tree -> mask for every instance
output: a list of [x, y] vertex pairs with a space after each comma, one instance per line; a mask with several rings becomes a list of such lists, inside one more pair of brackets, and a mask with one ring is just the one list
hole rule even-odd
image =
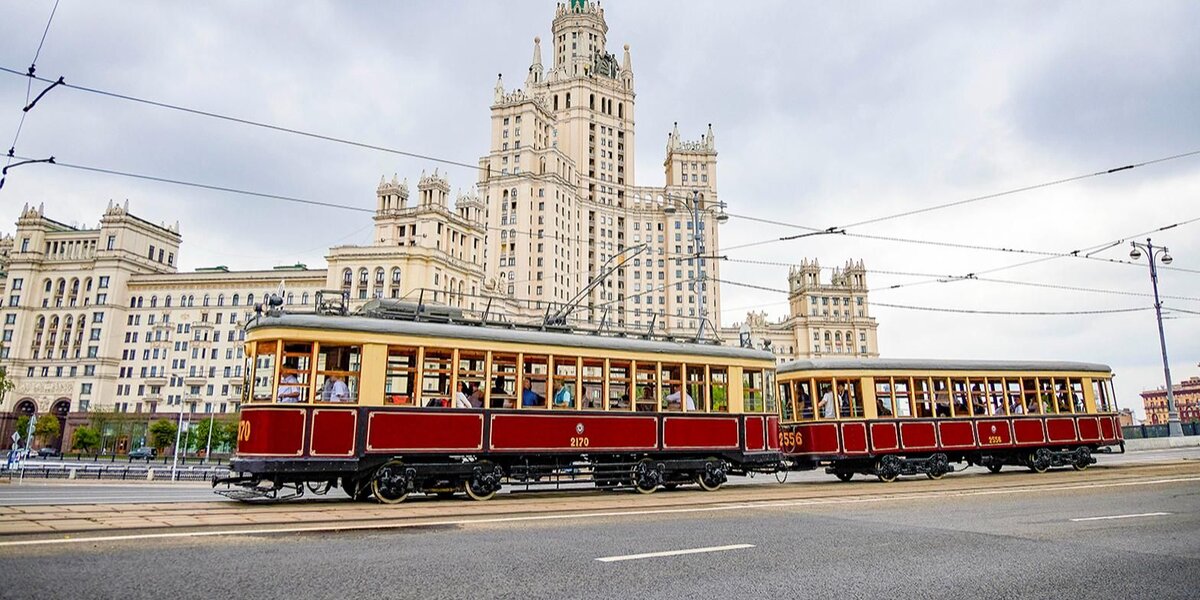
[[30, 415], [20, 415], [16, 422], [15, 432], [19, 433], [24, 444], [27, 444], [29, 440], [27, 439], [28, 427], [30, 419]]
[[96, 450], [100, 443], [100, 434], [98, 430], [90, 426], [83, 426], [78, 428], [74, 431], [73, 438], [72, 449], [85, 452], [92, 452]]
[[150, 440], [154, 448], [160, 452], [167, 446], [174, 444], [176, 435], [178, 430], [176, 424], [168, 419], [161, 419], [154, 422], [149, 428]]
[[34, 435], [44, 443], [58, 436], [61, 431], [61, 426], [57, 417], [47, 414], [38, 419], [35, 425]]
[[214, 418], [209, 418], [195, 423], [189, 430], [190, 436], [189, 450], [199, 451], [204, 449], [208, 443], [209, 430], [212, 428], [211, 449], [218, 452], [222, 451], [231, 443], [236, 432], [236, 422], [231, 430], [230, 425], [231, 421], [227, 420], [218, 421]]

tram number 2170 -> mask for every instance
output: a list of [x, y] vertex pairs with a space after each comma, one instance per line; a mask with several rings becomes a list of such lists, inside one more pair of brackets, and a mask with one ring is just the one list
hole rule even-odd
[[244, 420], [238, 422], [237, 437], [237, 441], [248, 441], [250, 437], [251, 427], [251, 422]]
[[579, 436], [575, 437], [570, 437], [570, 446], [574, 448], [582, 448], [590, 446], [590, 441], [588, 437]]

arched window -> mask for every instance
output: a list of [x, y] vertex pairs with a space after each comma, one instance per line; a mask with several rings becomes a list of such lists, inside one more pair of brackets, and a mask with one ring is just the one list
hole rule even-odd
[[824, 341], [828, 342], [831, 341], [831, 337], [830, 332], [826, 331], [825, 333], [824, 331]]
[[359, 273], [359, 278], [358, 276], [360, 286], [366, 286], [368, 282], [368, 270], [365, 268], [360, 268]]
[[624, 117], [623, 112], [623, 102], [619, 102], [617, 106], [618, 106], [618, 115], [619, 119]]
[[130, 300], [130, 308], [136, 308], [137, 306], [137, 298], [136, 296], [132, 296]]
[[401, 269], [394, 267], [391, 272], [391, 280], [393, 285], [398, 285], [401, 281]]
[[303, 292], [301, 298], [301, 304], [303, 305], [307, 305], [309, 301], [309, 296], [308, 292]]
[[594, 94], [589, 94], [589, 108], [593, 110], [595, 109], [595, 98]]
[[139, 296], [137, 298], [137, 308], [142, 308], [143, 306], [143, 297]]
[[168, 308], [171, 307], [172, 303], [172, 299], [171, 295], [167, 295], [165, 298], [164, 302], [164, 306]]
[[157, 307], [158, 299], [157, 295], [152, 295], [150, 301], [150, 307], [153, 308]]
[[193, 307], [194, 305], [194, 295], [189, 295], [188, 298], [187, 306], [189, 307]]
[[224, 294], [219, 294], [217, 298], [217, 306], [219, 307], [224, 306], [224, 303], [225, 299]]
[[246, 305], [249, 306], [253, 306], [255, 297], [253, 293], [249, 293], [247, 297]]
[[294, 293], [290, 292], [288, 292], [286, 298], [286, 303], [289, 305], [293, 304], [294, 298]]
[[232, 297], [232, 306], [238, 306], [239, 304], [239, 294], [235, 293]]
[[352, 283], [352, 269], [347, 268], [343, 270], [342, 278], [342, 282], [343, 286], [349, 287]]
[[202, 299], [202, 306], [207, 308], [210, 304], [210, 298], [209, 294], [204, 294], [203, 298]]
[[380, 267], [376, 267], [374, 275], [374, 281], [377, 286], [384, 284], [384, 269]]

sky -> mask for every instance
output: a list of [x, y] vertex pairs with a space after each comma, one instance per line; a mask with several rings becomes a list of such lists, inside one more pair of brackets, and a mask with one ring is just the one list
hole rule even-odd
[[[1200, 375], [1200, 221], [1148, 234], [1161, 227], [1200, 218], [1200, 154], [927, 212], [848, 227], [854, 223], [1200, 151], [1199, 3], [1191, 2], [813, 2], [789, 0], [656, 2], [605, 1], [610, 53], [630, 44], [637, 92], [635, 184], [662, 185], [666, 135], [677, 121], [684, 139], [697, 139], [711, 122], [717, 139], [719, 196], [734, 216], [720, 233], [724, 249], [804, 231], [747, 218], [919, 242], [837, 235], [808, 237], [725, 251], [722, 279], [784, 290], [789, 263], [816, 258], [826, 267], [864, 260], [883, 357], [1064, 359], [1112, 365], [1120, 404], [1142, 413], [1139, 391], [1164, 385], [1147, 259], [1135, 265], [1067, 256], [1004, 269], [1042, 256], [961, 247], [967, 245], [1062, 253], [1123, 241], [1092, 256], [1127, 262], [1132, 236], [1168, 247], [1175, 262], [1159, 273], [1173, 381]], [[489, 109], [498, 72], [509, 89], [523, 84], [535, 36], [549, 38], [553, 1], [271, 2], [60, 1], [36, 62], [38, 75], [79, 85], [471, 164], [488, 151]], [[471, 189], [475, 170], [240, 125], [59, 87], [27, 114], [16, 148], [18, 155], [373, 209], [378, 178], [396, 173], [414, 183], [423, 170], [442, 169], [455, 189]], [[47, 217], [93, 227], [109, 200], [129, 201], [131, 211], [149, 221], [181, 224], [181, 269], [217, 265], [248, 270], [298, 262], [323, 269], [329, 246], [369, 243], [371, 221], [368, 214], [156, 183], [46, 165], [13, 168], [0, 192], [0, 232], [11, 233], [23, 204], [45, 204]], [[0, 0], [0, 66], [24, 72], [36, 53], [55, 0]], [[725, 284], [722, 324], [738, 323], [753, 309], [773, 320], [786, 316], [786, 294]], [[26, 102], [27, 78], [0, 72], [0, 145], [10, 147]], [[1137, 312], [1037, 316], [957, 313], [945, 311], [1061, 312], [1133, 309]]]

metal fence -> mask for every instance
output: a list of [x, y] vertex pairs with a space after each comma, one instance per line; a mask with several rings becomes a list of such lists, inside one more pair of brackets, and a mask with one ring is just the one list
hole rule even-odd
[[[1122, 427], [1123, 434], [1125, 439], [1141, 439], [1146, 438], [1169, 437], [1168, 424], [1144, 425], [1131, 425]], [[1185, 436], [1200, 435], [1200, 422], [1188, 422], [1182, 424], [1182, 429]]]
[[230, 471], [224, 466], [207, 466], [189, 465], [176, 467], [173, 475], [171, 466], [103, 464], [90, 465], [70, 464], [36, 464], [32, 465], [10, 467], [0, 464], [0, 477], [7, 477], [12, 479], [23, 478], [81, 480], [175, 481], [208, 481], [214, 477], [227, 477]]
[[[101, 455], [72, 453], [51, 457], [38, 457], [35, 451], [30, 456], [42, 461], [82, 462], [119, 464], [126, 463], [152, 466], [157, 465], [172, 465], [172, 456], [169, 452], [151, 459], [139, 458], [132, 458], [126, 455], [107, 454]], [[217, 456], [207, 459], [200, 457], [188, 457], [180, 456], [176, 464], [207, 465], [223, 465], [228, 463], [228, 456]]]

